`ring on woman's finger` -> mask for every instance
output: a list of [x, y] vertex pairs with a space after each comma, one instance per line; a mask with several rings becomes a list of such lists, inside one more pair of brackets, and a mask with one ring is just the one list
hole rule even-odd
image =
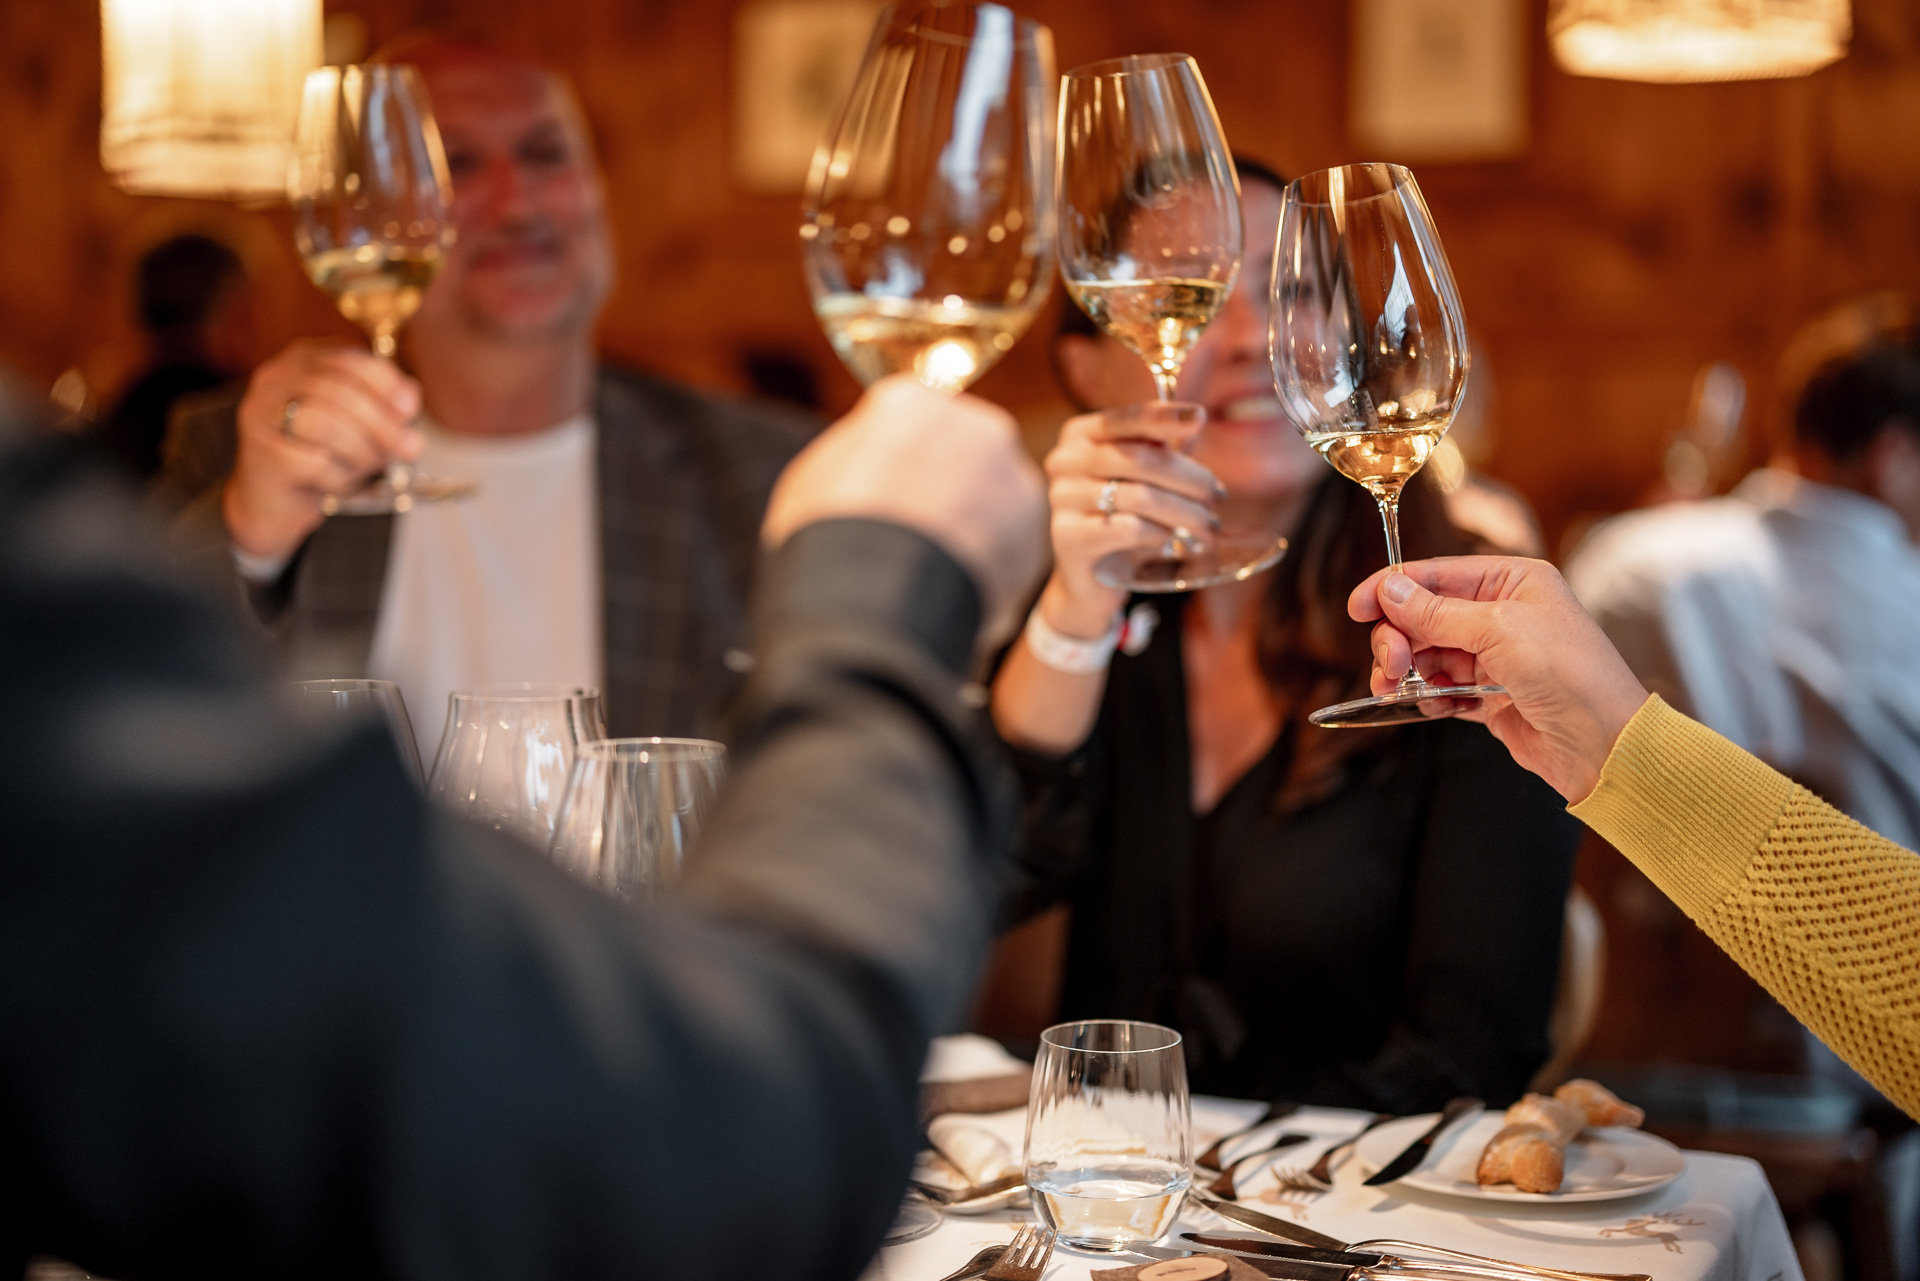
[[295, 434], [295, 423], [301, 407], [301, 401], [297, 397], [287, 400], [283, 408], [280, 425], [280, 432], [285, 439], [292, 440], [298, 439]]
[[1118, 480], [1108, 479], [1100, 487], [1095, 506], [1096, 511], [1109, 521], [1117, 509]]

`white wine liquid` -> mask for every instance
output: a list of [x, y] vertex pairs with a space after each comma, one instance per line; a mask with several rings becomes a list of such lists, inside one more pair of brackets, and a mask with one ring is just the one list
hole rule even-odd
[[1066, 281], [1067, 291], [1101, 330], [1146, 361], [1166, 381], [1176, 376], [1192, 346], [1223, 305], [1228, 291], [1224, 282], [1196, 279], [1162, 279], [1139, 281]]
[[1040, 1216], [1064, 1241], [1082, 1248], [1117, 1250], [1130, 1243], [1154, 1241], [1169, 1231], [1178, 1215], [1191, 1182], [1189, 1171], [1169, 1163], [1139, 1159], [1096, 1168], [1034, 1170], [1029, 1179]]
[[372, 246], [323, 252], [307, 260], [308, 273], [316, 286], [333, 297], [340, 312], [378, 340], [389, 339], [418, 311], [424, 292], [441, 266], [442, 256], [438, 249], [406, 249]]
[[891, 374], [908, 373], [935, 390], [958, 391], [968, 386], [1010, 349], [1032, 320], [1032, 309], [973, 305], [957, 299], [933, 302], [915, 299], [875, 298], [843, 292], [816, 300], [815, 312], [837, 354], [864, 386]]
[[1427, 462], [1449, 427], [1450, 418], [1427, 418], [1396, 427], [1349, 433], [1332, 432], [1308, 434], [1307, 441], [1337, 470], [1377, 495], [1396, 491]]

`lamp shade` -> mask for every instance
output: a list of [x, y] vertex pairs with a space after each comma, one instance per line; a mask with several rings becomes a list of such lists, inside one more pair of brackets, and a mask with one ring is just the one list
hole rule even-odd
[[1850, 34], [1849, 0], [1553, 0], [1548, 31], [1556, 59], [1565, 70], [1580, 75], [1669, 83], [1788, 77], [1808, 74], [1842, 57]]
[[120, 187], [136, 193], [255, 200], [283, 198], [286, 186], [290, 145], [306, 73], [322, 62], [322, 0], [102, 0], [104, 93], [101, 151], [102, 165]]

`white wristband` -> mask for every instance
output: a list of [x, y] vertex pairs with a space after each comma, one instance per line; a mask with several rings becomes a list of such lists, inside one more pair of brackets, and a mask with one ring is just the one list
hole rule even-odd
[[1048, 625], [1042, 616], [1040, 607], [1036, 605], [1029, 615], [1024, 632], [1028, 647], [1042, 664], [1069, 674], [1098, 674], [1108, 666], [1122, 633], [1122, 620], [1117, 610], [1105, 636], [1092, 640], [1083, 640], [1064, 635]]

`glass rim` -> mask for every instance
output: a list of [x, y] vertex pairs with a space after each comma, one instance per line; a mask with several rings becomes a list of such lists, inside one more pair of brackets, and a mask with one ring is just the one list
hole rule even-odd
[[1197, 63], [1191, 55], [1177, 52], [1140, 54], [1104, 59], [1074, 67], [1063, 73], [1062, 79], [1081, 79], [1114, 78], [1158, 72], [1182, 65], [1193, 66], [1197, 73]]
[[715, 740], [656, 736], [594, 739], [581, 742], [576, 751], [580, 758], [621, 762], [653, 751], [665, 755], [683, 753], [688, 756], [722, 756], [726, 754], [725, 744]]
[[601, 692], [595, 687], [558, 684], [542, 684], [529, 682], [482, 686], [470, 689], [449, 691], [449, 700], [471, 702], [559, 702], [601, 698]]
[[[925, 0], [903, 3], [896, 1], [883, 8], [879, 25], [905, 33], [914, 38], [955, 47], [969, 47], [975, 42], [971, 37], [925, 28], [903, 19], [908, 14], [936, 7], [948, 7], [929, 3]], [[997, 9], [1011, 13], [1014, 23], [1014, 44], [1015, 48], [1036, 46], [1043, 38], [1043, 33], [1050, 35], [1048, 28], [1036, 20], [1024, 16], [1003, 5], [986, 0], [968, 5], [974, 10]]]
[[[1160, 1053], [1179, 1048], [1183, 1043], [1183, 1037], [1178, 1031], [1168, 1026], [1141, 1020], [1119, 1019], [1090, 1019], [1068, 1021], [1052, 1025], [1042, 1032], [1039, 1039], [1042, 1046], [1057, 1052], [1098, 1055], [1127, 1055]], [[1055, 1038], [1055, 1034], [1067, 1029], [1079, 1029], [1121, 1026], [1150, 1029], [1163, 1033], [1170, 1039], [1163, 1045], [1125, 1049], [1097, 1049], [1066, 1044]]]
[[291, 688], [303, 693], [360, 692], [375, 690], [399, 690], [398, 684], [392, 681], [372, 678], [317, 678], [287, 682]]
[[1283, 194], [1287, 203], [1320, 208], [1330, 208], [1334, 202], [1323, 199], [1309, 199], [1304, 196], [1304, 183], [1336, 172], [1343, 173], [1362, 170], [1384, 170], [1393, 181], [1389, 190], [1375, 192], [1371, 194], [1343, 196], [1340, 203], [1343, 207], [1363, 204], [1371, 201], [1387, 199], [1409, 189], [1418, 194], [1419, 187], [1410, 167], [1391, 162], [1375, 161], [1328, 167], [1301, 175], [1290, 182]]

